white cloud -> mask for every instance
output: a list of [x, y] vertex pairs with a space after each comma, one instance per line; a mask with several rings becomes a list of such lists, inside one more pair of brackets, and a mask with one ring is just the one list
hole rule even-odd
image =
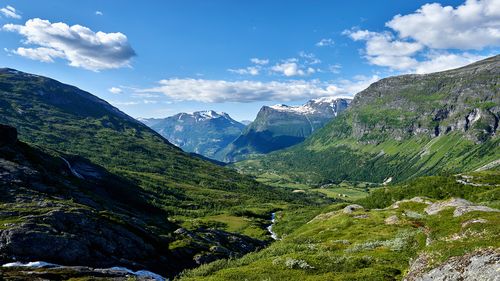
[[487, 57], [468, 53], [455, 54], [447, 53], [440, 53], [435, 53], [427, 54], [426, 60], [419, 62], [415, 69], [415, 73], [421, 74], [442, 71], [460, 67], [478, 61]]
[[478, 49], [500, 46], [500, 0], [468, 0], [456, 8], [449, 6], [443, 7], [438, 3], [424, 5], [414, 13], [406, 15], [398, 15], [385, 24], [393, 31], [377, 32], [355, 29], [344, 31], [343, 34], [348, 36], [355, 41], [365, 41], [364, 56], [372, 64], [405, 72], [426, 73], [445, 70], [462, 66], [485, 57], [465, 52], [463, 50]]
[[272, 71], [283, 75], [288, 77], [295, 76], [302, 76], [306, 75], [306, 71], [302, 70], [296, 62], [286, 62], [278, 64], [277, 64], [271, 68]]
[[300, 57], [304, 60], [305, 64], [311, 65], [320, 64], [321, 62], [321, 60], [317, 58], [315, 54], [311, 53], [307, 53], [302, 51], [300, 52], [299, 53], [299, 57]]
[[314, 45], [316, 45], [318, 47], [322, 47], [333, 46], [335, 42], [334, 41], [333, 39], [329, 38], [324, 38], [322, 39]]
[[108, 89], [108, 91], [114, 94], [119, 94], [123, 92], [123, 90], [121, 88], [117, 87], [110, 87], [112, 88]]
[[53, 62], [55, 57], [56, 58], [62, 58], [64, 57], [64, 53], [54, 49], [41, 47], [37, 48], [25, 48], [21, 47], [16, 50], [9, 51], [12, 53], [34, 60], [36, 60], [44, 62]]
[[329, 65], [328, 70], [332, 73], [336, 74], [340, 73], [340, 71], [342, 67], [340, 64], [332, 64], [334, 65]]
[[255, 76], [260, 74], [260, 68], [258, 67], [251, 66], [251, 67], [236, 69], [228, 69], [229, 72], [236, 73], [242, 75], [250, 75]]
[[304, 76], [313, 74], [319, 71], [311, 66], [322, 62], [314, 56], [316, 55], [310, 53], [300, 52], [298, 57], [301, 57], [302, 61], [296, 58], [291, 58], [284, 60], [281, 62], [276, 64], [268, 69], [272, 72], [277, 73], [287, 77], [300, 76]]
[[438, 49], [446, 49], [450, 48], [466, 50], [467, 49], [481, 49], [488, 46], [500, 46], [500, 1], [496, 0], [467, 0], [465, 3], [455, 8], [448, 6], [443, 7], [438, 3], [428, 4], [424, 5], [414, 13], [406, 15], [397, 15], [390, 21], [386, 25], [398, 33], [401, 38], [406, 39], [412, 39], [428, 47]]
[[80, 25], [76, 25], [70, 26], [62, 22], [52, 23], [47, 20], [37, 18], [26, 21], [25, 25], [7, 24], [3, 26], [3, 30], [14, 32], [18, 33], [26, 38], [25, 43], [38, 46], [34, 48], [19, 48], [13, 52], [19, 55], [46, 62], [52, 62], [54, 58], [62, 58], [68, 60], [71, 66], [83, 68], [90, 70], [95, 71], [125, 67], [129, 66], [131, 58], [135, 56], [135, 52], [129, 44], [126, 36], [121, 33], [113, 33], [95, 32], [88, 28]]
[[103, 16], [103, 12], [101, 11], [95, 11], [95, 15], [102, 16]]
[[251, 58], [250, 60], [253, 64], [262, 65], [267, 65], [269, 62], [269, 60], [267, 59]]
[[21, 15], [19, 15], [15, 8], [11, 6], [7, 6], [5, 7], [0, 9], [0, 13], [4, 15], [4, 16], [8, 18], [21, 19]]
[[138, 90], [138, 92], [147, 93], [161, 93], [176, 101], [194, 101], [211, 103], [234, 102], [239, 102], [244, 103], [258, 101], [291, 101], [330, 96], [336, 96], [351, 97], [371, 84], [380, 78], [376, 76], [371, 77], [358, 77], [356, 81], [343, 80], [336, 84], [320, 82], [319, 80], [306, 81], [302, 80], [297, 80], [285, 82], [272, 81], [270, 82], [246, 81], [206, 80], [202, 79], [171, 79], [161, 80], [158, 86], [153, 88]]

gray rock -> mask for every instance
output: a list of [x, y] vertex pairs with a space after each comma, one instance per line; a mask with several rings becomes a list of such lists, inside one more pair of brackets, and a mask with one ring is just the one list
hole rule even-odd
[[476, 206], [460, 206], [455, 209], [453, 216], [456, 217], [462, 216], [464, 214], [475, 211], [488, 212], [499, 212], [499, 210], [495, 209], [485, 206], [476, 205]]
[[357, 210], [362, 210], [365, 208], [362, 206], [357, 204], [354, 204], [346, 206], [343, 210], [344, 213], [348, 214], [352, 213]]
[[421, 270], [426, 267], [421, 265], [415, 266], [411, 266], [409, 272], [404, 280], [409, 281], [437, 281], [460, 280], [473, 280], [496, 281], [500, 280], [500, 253], [498, 250], [486, 249], [467, 254], [459, 257], [454, 257], [437, 267], [427, 272], [416, 272]]
[[391, 215], [393, 216], [390, 216], [384, 220], [385, 224], [390, 225], [398, 224], [400, 222], [399, 218], [395, 215]]
[[424, 211], [429, 215], [434, 215], [449, 207], [466, 207], [475, 205], [471, 202], [464, 199], [458, 198], [453, 198], [448, 200], [434, 203], [427, 207]]

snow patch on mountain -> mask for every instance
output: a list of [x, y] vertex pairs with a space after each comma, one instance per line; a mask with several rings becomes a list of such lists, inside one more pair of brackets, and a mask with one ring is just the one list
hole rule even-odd
[[283, 104], [278, 104], [269, 107], [277, 111], [294, 113], [304, 115], [310, 115], [319, 113], [324, 111], [324, 106], [329, 106], [333, 111], [335, 116], [337, 116], [337, 112], [336, 105], [339, 100], [346, 100], [349, 104], [351, 100], [346, 98], [330, 97], [321, 97], [323, 98], [313, 99], [309, 101], [303, 105], [299, 106], [290, 106]]

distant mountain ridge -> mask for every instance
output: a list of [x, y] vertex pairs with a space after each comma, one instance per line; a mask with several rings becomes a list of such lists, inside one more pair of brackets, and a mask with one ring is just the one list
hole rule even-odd
[[270, 106], [263, 106], [259, 112], [256, 118], [244, 131], [240, 136], [221, 152], [218, 158], [228, 162], [237, 161], [245, 158], [250, 155], [259, 154], [264, 154], [291, 146], [299, 143], [303, 141], [316, 130], [319, 129], [334, 118], [348, 107], [351, 101], [351, 99], [327, 97], [328, 98], [313, 99], [300, 106], [290, 106], [281, 104]]
[[191, 113], [181, 113], [162, 119], [138, 119], [156, 131], [172, 143], [181, 148], [187, 152], [196, 153], [206, 157], [216, 159], [216, 154], [233, 140], [238, 137], [245, 127], [245, 125], [238, 122], [233, 119], [225, 112], [217, 112], [211, 110], [199, 111]]
[[356, 95], [349, 109], [322, 129], [317, 131], [305, 142], [290, 149], [271, 154], [247, 163], [238, 163], [237, 167], [241, 170], [258, 176], [260, 170], [271, 171], [301, 180], [322, 184], [346, 180], [355, 181], [366, 181], [382, 183], [389, 178], [399, 181], [420, 176], [441, 173], [458, 173], [471, 171], [492, 163], [497, 163], [500, 158], [500, 147], [498, 135], [498, 126], [500, 118], [500, 54], [461, 68], [423, 75], [405, 75], [386, 78], [374, 83]]

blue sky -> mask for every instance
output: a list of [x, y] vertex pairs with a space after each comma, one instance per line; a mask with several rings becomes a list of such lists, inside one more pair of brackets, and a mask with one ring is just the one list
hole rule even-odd
[[124, 1], [114, 0], [100, 1], [26, 0], [6, 1], [0, 0], [0, 66], [43, 75], [77, 86], [102, 98], [134, 117], [165, 117], [180, 112], [210, 109], [227, 112], [237, 120], [253, 119], [261, 106], [277, 103], [300, 104], [311, 98], [326, 96], [351, 96], [379, 78], [404, 73], [427, 73], [456, 67], [498, 53], [500, 45], [500, 0], [439, 1], [391, 0], [369, 1], [224, 1], [220, 0], [208, 1]]

